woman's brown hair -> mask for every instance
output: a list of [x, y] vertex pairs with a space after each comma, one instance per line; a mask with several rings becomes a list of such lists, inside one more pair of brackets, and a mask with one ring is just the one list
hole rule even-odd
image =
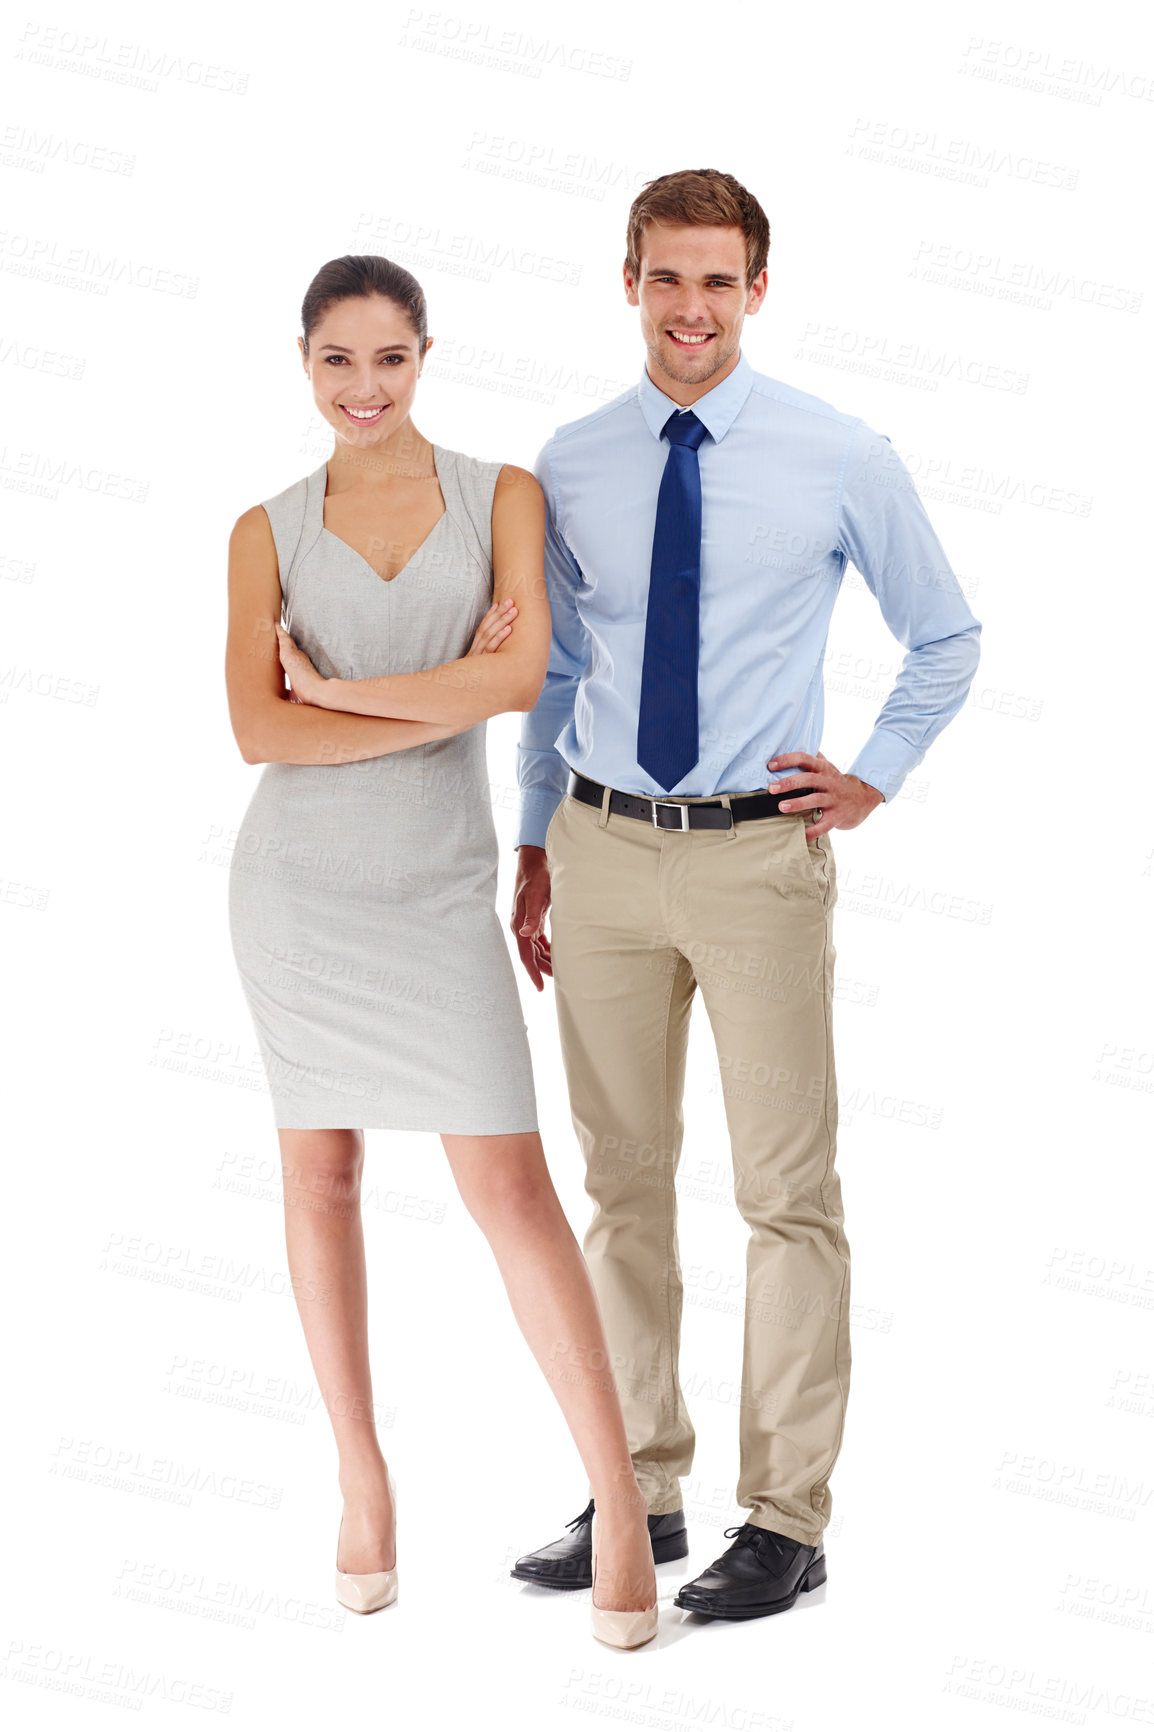
[[427, 311], [424, 293], [416, 279], [400, 265], [380, 255], [347, 255], [327, 262], [320, 268], [306, 291], [301, 311], [304, 354], [307, 358], [311, 334], [329, 307], [346, 298], [379, 294], [396, 303], [407, 316], [417, 336], [418, 362], [424, 356], [427, 340]]

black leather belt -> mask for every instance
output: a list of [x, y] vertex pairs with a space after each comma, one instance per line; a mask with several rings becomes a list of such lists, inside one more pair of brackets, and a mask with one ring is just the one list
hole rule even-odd
[[[654, 799], [614, 789], [610, 792], [609, 811], [650, 823], [659, 830], [685, 830], [693, 828], [728, 829], [732, 823], [779, 814], [782, 799], [793, 799], [815, 792], [809, 788], [794, 788], [781, 795], [769, 791], [729, 796], [728, 808], [718, 799], [705, 800], [690, 804], [683, 800]], [[601, 809], [605, 786], [570, 769], [568, 793], [582, 802]], [[811, 810], [807, 815], [812, 819], [819, 815]]]

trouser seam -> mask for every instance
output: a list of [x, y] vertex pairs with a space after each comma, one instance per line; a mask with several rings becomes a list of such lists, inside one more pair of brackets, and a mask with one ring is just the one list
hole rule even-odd
[[[825, 1054], [825, 1070], [823, 1094], [823, 1121], [827, 1136], [827, 1157], [819, 1192], [823, 1215], [830, 1220], [825, 1191], [835, 1154], [835, 1141], [830, 1128], [829, 1090], [832, 1065], [831, 991], [827, 990], [828, 960], [832, 911], [828, 904], [830, 888], [829, 861], [823, 849], [823, 879], [824, 929], [821, 957], [821, 984]], [[843, 1437], [848, 1397], [841, 1370], [843, 1331], [848, 1335], [849, 1321], [845, 1298], [850, 1272], [843, 1226], [835, 1222], [834, 1246], [843, 1262], [843, 1268], [833, 1349], [834, 1369], [840, 1400], [840, 1415], [836, 1434], [827, 1457], [827, 1465], [814, 1483], [821, 1483], [824, 1493], [833, 1465], [838, 1457]], [[819, 1521], [824, 1520], [814, 1504], [814, 1487], [810, 1486], [810, 1505]]]
[[[674, 1331], [672, 1301], [672, 1258], [675, 1240], [676, 1208], [675, 1174], [670, 1171], [668, 1185], [664, 1185], [666, 1242], [665, 1251], [666, 1272], [665, 1293], [666, 1317], [666, 1349], [671, 1400], [670, 1425], [676, 1428], [680, 1415], [680, 1389], [677, 1363], [674, 1352]], [[663, 1164], [668, 1153], [672, 1165], [672, 1153], [670, 1141], [670, 1121], [669, 1048], [672, 1008], [679, 964], [671, 971], [665, 1009], [662, 1048], [662, 1087], [661, 1156]], [[665, 1491], [669, 1489], [667, 1473]]]

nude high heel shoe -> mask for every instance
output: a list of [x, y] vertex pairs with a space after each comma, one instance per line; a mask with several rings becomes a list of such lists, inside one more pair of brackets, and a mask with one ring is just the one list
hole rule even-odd
[[[343, 1572], [338, 1568], [335, 1575], [335, 1590], [338, 1601], [349, 1609], [359, 1613], [369, 1613], [388, 1606], [396, 1602], [398, 1591], [397, 1570], [395, 1566], [388, 1570], [364, 1573]], [[387, 1478], [395, 1512], [396, 1504], [396, 1491], [392, 1473]], [[338, 1532], [338, 1553], [341, 1536]]]
[[644, 1645], [656, 1636], [658, 1629], [658, 1608], [656, 1599], [651, 1607], [636, 1611], [607, 1609], [596, 1606], [595, 1599], [597, 1576], [597, 1517], [594, 1513], [591, 1536], [592, 1548], [592, 1623], [594, 1637], [608, 1645], [623, 1649], [632, 1649]]

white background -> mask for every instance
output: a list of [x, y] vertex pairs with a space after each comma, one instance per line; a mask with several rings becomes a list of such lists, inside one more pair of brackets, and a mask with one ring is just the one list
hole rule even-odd
[[[16, 1724], [452, 1725], [778, 1729], [1150, 1724], [1154, 1258], [1149, 1235], [1151, 809], [1149, 711], [1148, 209], [1154, 46], [1118, 6], [585, 7], [251, 7], [211, 3], [176, 14], [125, 5], [17, 10], [4, 28], [2, 591], [7, 622], [0, 671], [8, 782], [0, 912], [6, 962], [7, 1518], [3, 1661]], [[772, 222], [768, 302], [744, 333], [751, 365], [864, 417], [905, 457], [984, 632], [972, 696], [898, 796], [856, 831], [836, 833], [840, 1159], [854, 1272], [853, 1387], [828, 1539], [829, 1585], [782, 1618], [705, 1626], [668, 1607], [677, 1586], [724, 1549], [736, 1474], [744, 1229], [733, 1202], [715, 1058], [703, 1014], [694, 1020], [683, 1171], [684, 1379], [700, 1442], [686, 1497], [692, 1556], [662, 1570], [660, 1643], [620, 1656], [592, 1641], [586, 1595], [547, 1595], [509, 1581], [511, 1559], [556, 1535], [585, 1502], [585, 1476], [433, 1137], [370, 1131], [365, 1200], [375, 1387], [399, 1496], [399, 1605], [372, 1619], [342, 1613], [330, 1593], [339, 1509], [334, 1452], [287, 1282], [275, 1129], [226, 930], [227, 855], [259, 770], [240, 761], [224, 704], [225, 547], [236, 516], [321, 463], [331, 448], [296, 353], [300, 299], [318, 266], [343, 252], [386, 252], [422, 280], [435, 339], [413, 419], [440, 444], [529, 466], [554, 426], [589, 412], [639, 377], [644, 351], [619, 281], [628, 204], [648, 177], [702, 165], [731, 170], [759, 196]], [[859, 576], [848, 572], [828, 650], [826, 754], [845, 768], [867, 736], [902, 656]], [[588, 1217], [550, 998], [522, 981], [549, 1164], [578, 1233]], [[516, 716], [488, 729], [506, 920], [514, 863]]]

